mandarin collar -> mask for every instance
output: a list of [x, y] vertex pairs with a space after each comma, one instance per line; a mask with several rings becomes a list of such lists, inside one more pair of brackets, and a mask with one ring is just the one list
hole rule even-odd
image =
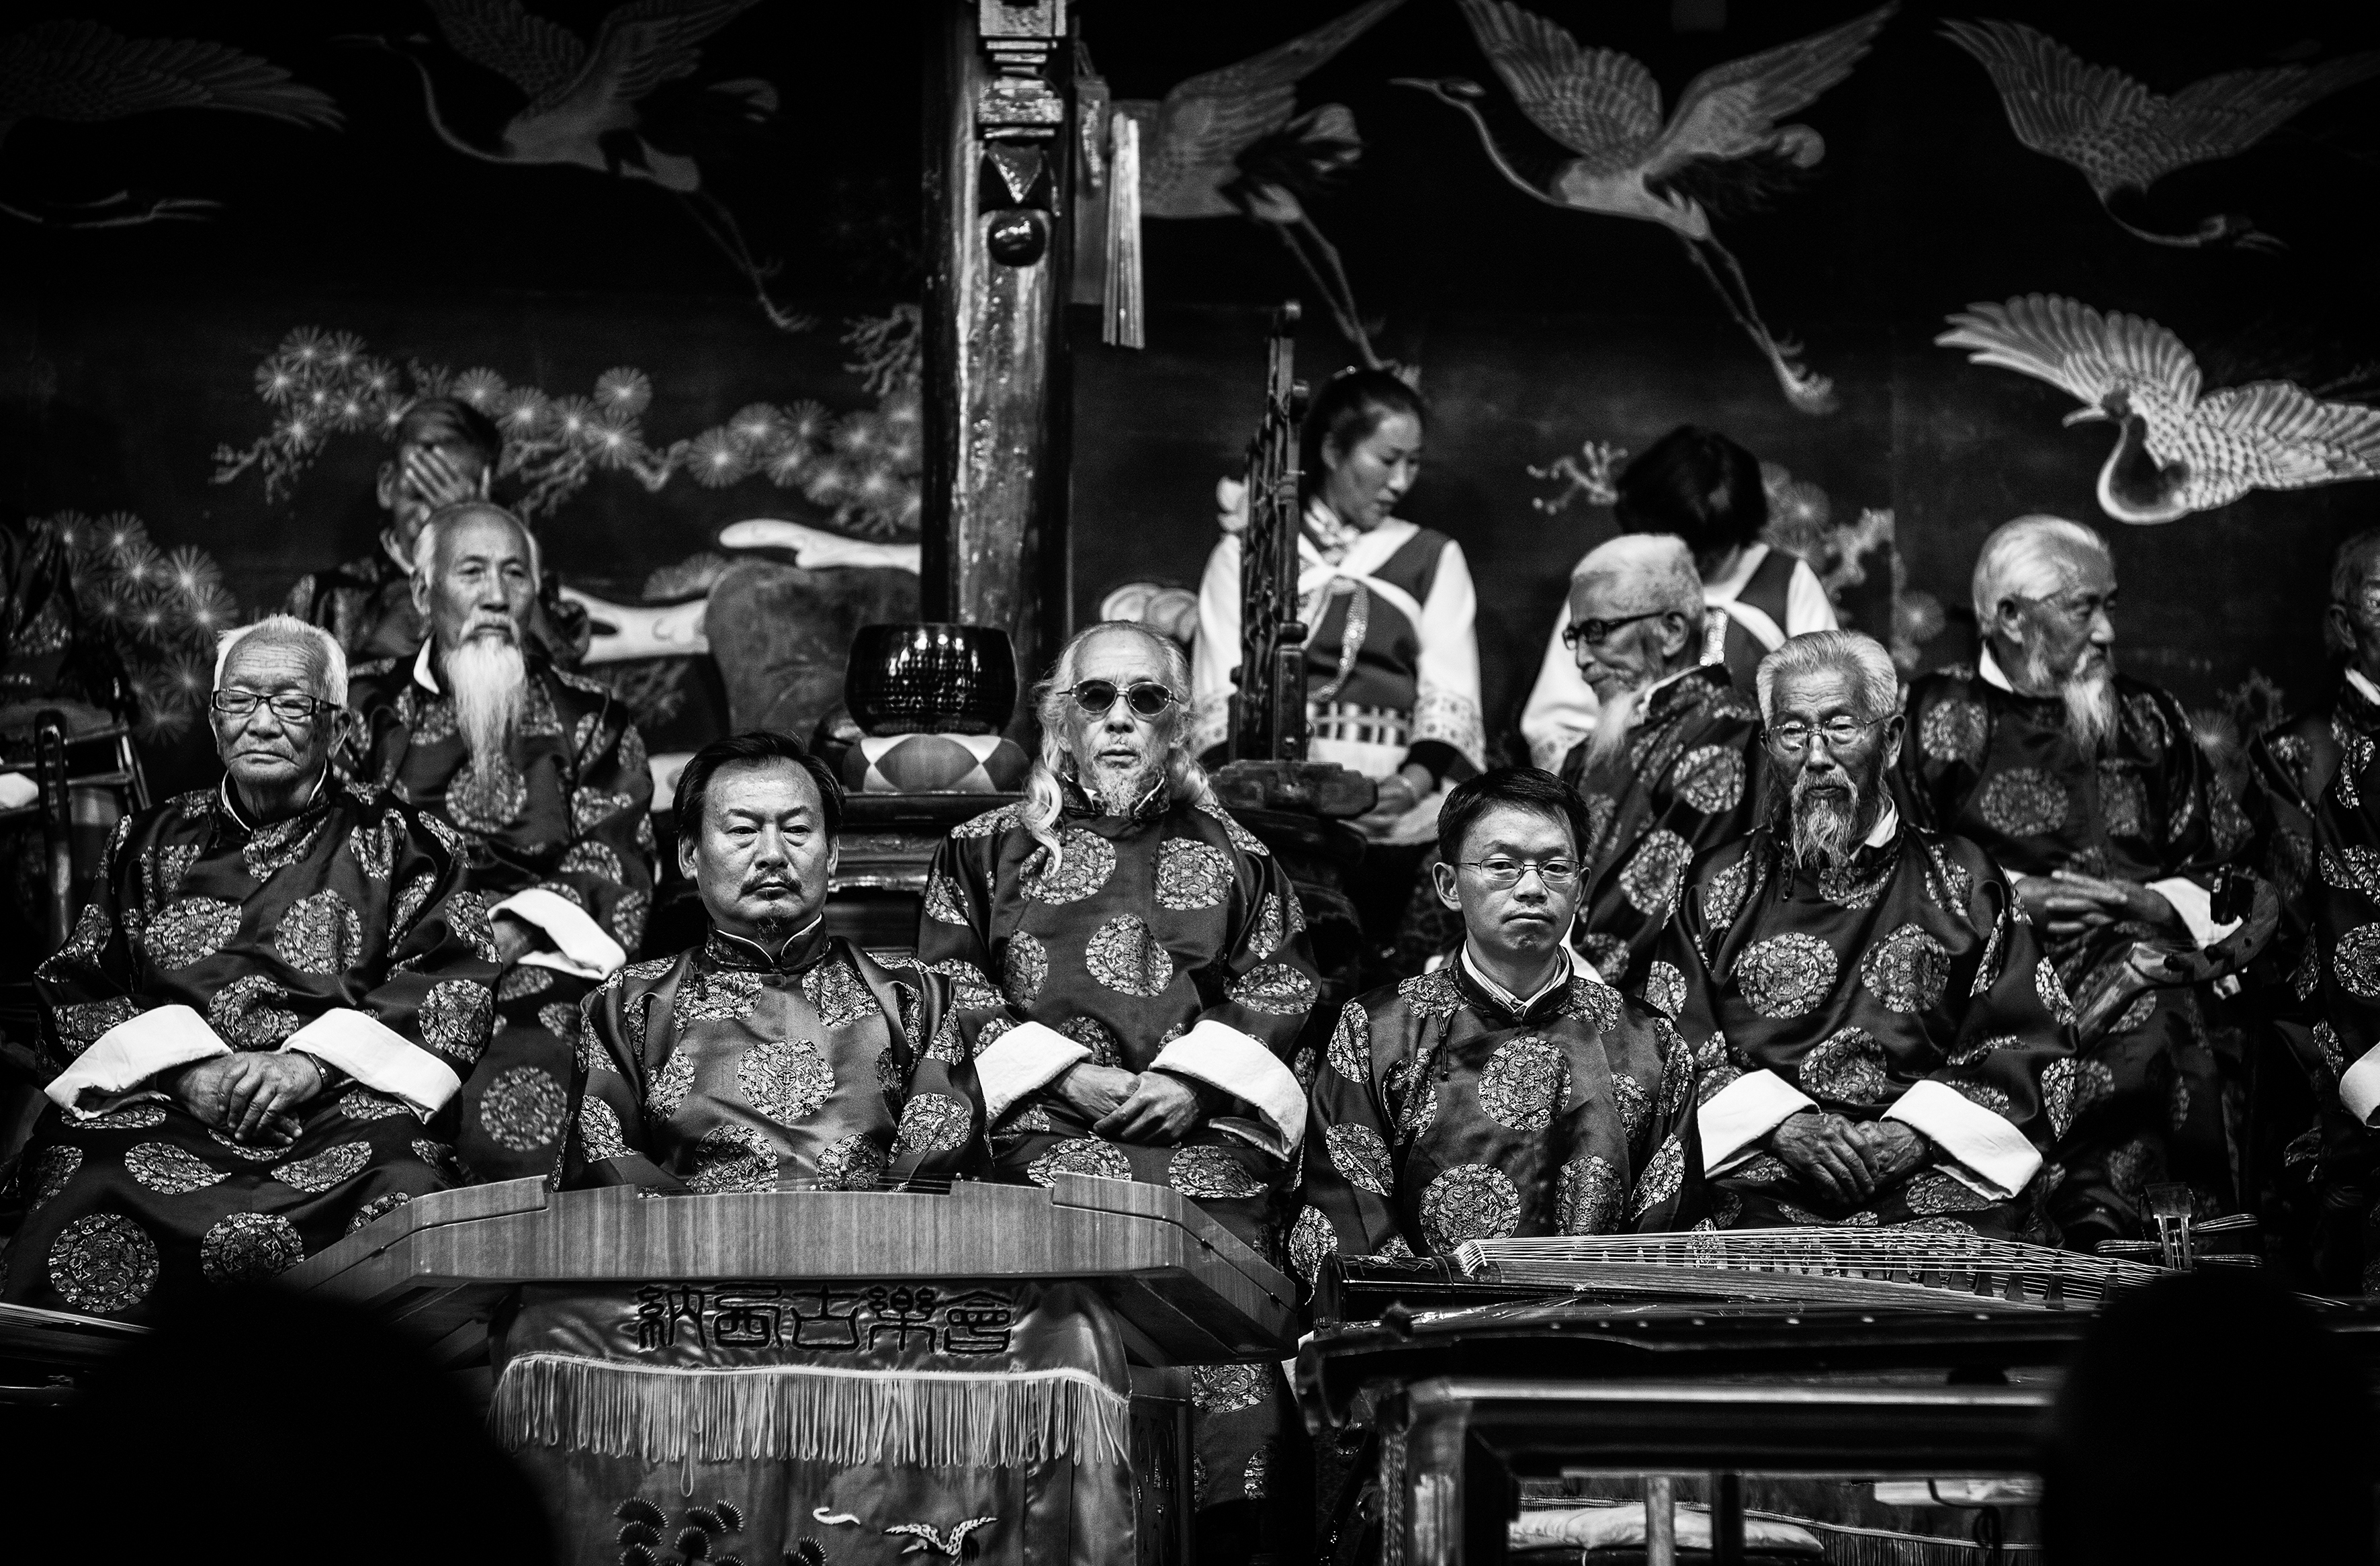
[[[435, 635], [423, 640], [415, 656], [412, 675], [414, 685], [432, 696], [442, 696], [445, 694], [439, 680], [435, 665]], [[524, 633], [519, 643], [527, 674], [533, 678], [541, 666], [542, 661], [532, 638]]]
[[1517, 1021], [1524, 1021], [1542, 1011], [1550, 1002], [1558, 1005], [1567, 997], [1574, 970], [1567, 958], [1559, 965], [1554, 977], [1533, 996], [1522, 999], [1486, 976], [1475, 962], [1466, 937], [1453, 964], [1449, 965], [1459, 987], [1474, 1003], [1502, 1012]]
[[2350, 665], [2343, 668], [2344, 684], [2356, 695], [2375, 710], [2380, 710], [2380, 688], [2358, 670]]
[[231, 788], [228, 772], [219, 779], [215, 803], [218, 815], [243, 834], [252, 836], [264, 832], [287, 829], [327, 808], [332, 794], [332, 769], [326, 764], [307, 803], [290, 816], [276, 821], [259, 825], [249, 820], [240, 807]]
[[821, 912], [788, 941], [779, 954], [772, 956], [759, 942], [711, 927], [702, 947], [704, 959], [714, 966], [748, 971], [786, 974], [797, 973], [813, 965], [827, 950], [828, 939]]
[[[1063, 812], [1066, 816], [1112, 819], [1075, 779], [1061, 779], [1064, 804]], [[1161, 775], [1134, 806], [1126, 819], [1136, 823], [1152, 819], [1164, 814], [1169, 807], [1168, 779]]]

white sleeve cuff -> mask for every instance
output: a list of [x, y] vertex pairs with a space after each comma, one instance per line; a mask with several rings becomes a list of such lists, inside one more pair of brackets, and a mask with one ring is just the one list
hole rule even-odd
[[490, 909], [490, 917], [507, 913], [535, 927], [553, 941], [557, 951], [526, 953], [519, 960], [523, 965], [539, 965], [596, 980], [607, 977], [627, 960], [624, 949], [583, 909], [552, 892], [532, 887], [509, 896]]
[[347, 1008], [326, 1012], [297, 1030], [282, 1046], [282, 1050], [302, 1052], [343, 1071], [366, 1086], [403, 1099], [425, 1121], [460, 1090], [461, 1080], [450, 1067], [366, 1013]]
[[2146, 883], [2148, 889], [2161, 894], [2181, 917], [2196, 947], [2204, 950], [2240, 927], [2238, 920], [2217, 923], [2212, 917], [2210, 892], [2192, 880], [2176, 877]]
[[2012, 1123], [1937, 1081], [1925, 1080], [1913, 1084], [1886, 1113], [1885, 1118], [1901, 1121], [1932, 1139], [1961, 1169], [1946, 1171], [1983, 1195], [2003, 1201], [2014, 1198], [2033, 1178], [2043, 1161], [2040, 1153]]
[[2371, 1126], [2380, 1123], [2380, 1046], [2375, 1046], [2349, 1066], [2339, 1078], [2338, 1090], [2342, 1104], [2362, 1125]]
[[1072, 1066], [1089, 1057], [1089, 1049], [1041, 1023], [1027, 1021], [1004, 1031], [973, 1058], [978, 1086], [985, 1101], [986, 1124], [996, 1123], [1016, 1101], [1050, 1084]]
[[1741, 1075], [1699, 1108], [1697, 1121], [1707, 1176], [1717, 1177], [1747, 1161], [1760, 1150], [1759, 1143], [1791, 1115], [1816, 1107], [1816, 1102], [1771, 1071], [1763, 1069]]
[[82, 1099], [95, 1094], [101, 1105], [138, 1089], [158, 1074], [232, 1051], [197, 1011], [185, 1004], [167, 1004], [146, 1011], [109, 1029], [45, 1087], [45, 1096], [65, 1110], [91, 1109]]
[[1236, 1121], [1229, 1126], [1266, 1151], [1286, 1159], [1303, 1138], [1306, 1123], [1306, 1099], [1293, 1074], [1254, 1037], [1208, 1017], [1160, 1050], [1150, 1067], [1187, 1077], [1220, 1090], [1253, 1106], [1264, 1119], [1261, 1127]]

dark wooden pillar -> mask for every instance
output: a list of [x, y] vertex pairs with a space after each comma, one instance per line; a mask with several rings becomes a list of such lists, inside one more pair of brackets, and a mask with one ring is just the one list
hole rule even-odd
[[1073, 256], [1069, 177], [1074, 141], [1067, 83], [1073, 66], [1064, 0], [925, 0], [935, 8], [926, 61], [926, 223], [928, 251], [924, 351], [923, 606], [927, 617], [997, 625], [1010, 633], [1025, 681], [1038, 677], [1069, 631], [1071, 589], [1067, 543], [1071, 392], [1063, 320]]

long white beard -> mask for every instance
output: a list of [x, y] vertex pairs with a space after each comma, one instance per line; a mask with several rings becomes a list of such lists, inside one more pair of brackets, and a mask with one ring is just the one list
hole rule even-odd
[[1644, 687], [1626, 690], [1602, 702], [1597, 717], [1596, 726], [1586, 739], [1585, 768], [1591, 772], [1624, 752], [1630, 735], [1633, 718], [1644, 694]]
[[1857, 779], [1846, 779], [1846, 791], [1812, 789], [1806, 773], [1794, 783], [1791, 798], [1791, 846], [1796, 864], [1825, 869], [1838, 868], [1848, 863], [1861, 844], [1868, 828], [1862, 823], [1867, 813], [1867, 794]]
[[2120, 713], [2114, 687], [2113, 658], [2103, 655], [2090, 674], [2059, 675], [2047, 667], [2046, 661], [2030, 645], [2025, 649], [2027, 685], [2034, 690], [2055, 683], [2063, 702], [2069, 736], [2089, 756], [2103, 754], [2116, 736]]
[[468, 637], [445, 656], [444, 675], [455, 704], [457, 723], [475, 765], [507, 755], [519, 727], [526, 699], [527, 671], [523, 654], [516, 642], [491, 637]]

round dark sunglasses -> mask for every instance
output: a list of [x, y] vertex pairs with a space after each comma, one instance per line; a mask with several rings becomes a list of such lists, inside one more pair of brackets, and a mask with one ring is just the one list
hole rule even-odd
[[1108, 713], [1121, 694], [1133, 713], [1141, 719], [1153, 720], [1162, 715], [1180, 699], [1167, 686], [1152, 681], [1136, 681], [1120, 689], [1113, 682], [1095, 679], [1083, 681], [1069, 688], [1066, 694], [1088, 715], [1099, 716]]

